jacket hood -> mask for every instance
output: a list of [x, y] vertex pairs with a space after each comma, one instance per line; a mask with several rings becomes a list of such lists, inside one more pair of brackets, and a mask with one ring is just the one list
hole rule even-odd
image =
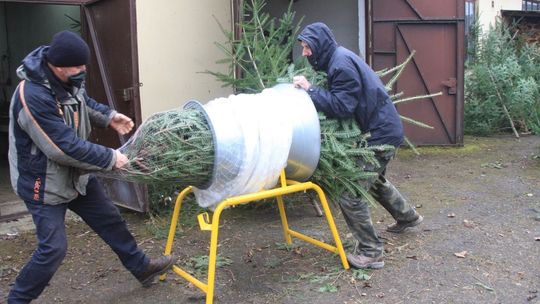
[[42, 63], [45, 59], [45, 55], [49, 48], [48, 46], [40, 46], [30, 53], [22, 60], [22, 64], [17, 70], [17, 74], [19, 78], [32, 81], [38, 83], [44, 84], [48, 83], [45, 72], [43, 69]]
[[311, 65], [318, 71], [323, 71], [327, 69], [330, 60], [338, 45], [332, 32], [326, 24], [319, 22], [308, 25], [304, 28], [298, 37], [298, 40], [307, 43], [312, 52], [312, 55], [307, 57]]

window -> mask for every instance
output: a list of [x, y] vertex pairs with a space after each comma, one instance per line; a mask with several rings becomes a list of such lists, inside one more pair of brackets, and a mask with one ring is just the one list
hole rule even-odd
[[540, 11], [540, 1], [538, 0], [523, 0], [522, 3], [522, 10], [527, 11]]
[[475, 49], [477, 36], [476, 29], [473, 27], [476, 21], [475, 4], [475, 0], [466, 0], [465, 5], [465, 32], [466, 54], [466, 61], [471, 60], [474, 58]]

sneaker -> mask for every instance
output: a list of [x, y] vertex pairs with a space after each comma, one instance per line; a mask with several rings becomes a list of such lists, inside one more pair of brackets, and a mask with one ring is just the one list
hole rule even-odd
[[416, 226], [420, 224], [423, 220], [423, 215], [422, 217], [419, 213], [418, 216], [415, 220], [408, 222], [401, 222], [397, 221], [397, 222], [391, 225], [386, 228], [386, 231], [394, 233], [401, 233], [404, 231], [408, 228]]
[[145, 270], [140, 274], [136, 277], [143, 286], [144, 287], [149, 287], [152, 283], [155, 277], [164, 273], [171, 268], [174, 262], [174, 259], [172, 255], [168, 256], [163, 256], [159, 258], [155, 259], [151, 259]]
[[380, 269], [384, 267], [384, 258], [382, 255], [378, 257], [369, 257], [365, 256], [362, 254], [357, 255], [348, 253], [347, 255], [347, 259], [350, 264], [355, 268], [370, 269]]

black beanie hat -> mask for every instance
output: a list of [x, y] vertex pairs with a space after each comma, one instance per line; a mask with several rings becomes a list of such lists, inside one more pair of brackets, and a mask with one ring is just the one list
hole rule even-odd
[[54, 35], [46, 55], [47, 61], [53, 65], [59, 67], [72, 67], [84, 65], [89, 62], [90, 52], [87, 43], [78, 35], [70, 31], [61, 31]]

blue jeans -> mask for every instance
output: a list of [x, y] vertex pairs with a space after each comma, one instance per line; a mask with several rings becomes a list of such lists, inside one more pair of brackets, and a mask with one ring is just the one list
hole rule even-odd
[[18, 274], [15, 283], [8, 296], [8, 304], [28, 303], [39, 296], [59, 267], [67, 252], [67, 241], [65, 227], [65, 218], [66, 210], [70, 209], [81, 217], [111, 248], [118, 256], [124, 266], [134, 275], [140, 274], [148, 265], [149, 260], [137, 244], [116, 207], [104, 192], [96, 177], [91, 177], [87, 187], [87, 196], [80, 195], [71, 202], [57, 205], [48, 205], [25, 202], [28, 209], [32, 216], [35, 225], [38, 245], [30, 260]]

